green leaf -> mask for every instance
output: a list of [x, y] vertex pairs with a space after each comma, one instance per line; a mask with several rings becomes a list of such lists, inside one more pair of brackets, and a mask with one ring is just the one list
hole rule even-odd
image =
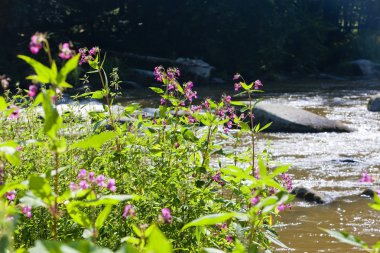
[[[139, 251], [133, 246], [128, 244], [126, 245], [122, 245], [120, 249], [115, 252], [116, 253], [139, 253]], [[126, 241], [128, 242], [127, 239]]]
[[96, 229], [99, 230], [103, 226], [105, 221], [112, 209], [112, 205], [106, 205], [105, 207], [99, 215], [96, 220], [95, 225]]
[[246, 123], [242, 121], [240, 122], [239, 123], [239, 124], [241, 128], [241, 130], [245, 132], [249, 132], [250, 130], [250, 126]]
[[39, 62], [27, 56], [23, 55], [18, 55], [18, 59], [19, 58], [23, 60], [31, 66], [32, 66], [37, 75], [35, 76], [29, 76], [28, 79], [30, 79], [38, 81], [42, 83], [49, 83], [51, 80], [51, 69]]
[[93, 92], [91, 98], [96, 99], [103, 99], [104, 95], [104, 92], [102, 90], [98, 90], [98, 91]]
[[170, 253], [174, 251], [170, 242], [160, 230], [156, 225], [152, 225], [153, 227], [152, 231], [148, 239], [147, 247], [147, 252], [156, 253]]
[[31, 175], [29, 178], [29, 188], [34, 195], [42, 200], [43, 202], [47, 204], [47, 206], [52, 206], [54, 202], [54, 195], [52, 190], [47, 179], [43, 177], [36, 175]]
[[12, 183], [7, 183], [3, 185], [0, 186], [0, 196], [3, 196], [6, 192], [17, 189], [27, 189], [27, 184], [18, 182], [10, 182]]
[[86, 228], [91, 229], [92, 229], [92, 224], [90, 219], [87, 215], [87, 214], [82, 211], [75, 205], [71, 203], [70, 203], [66, 205], [66, 206], [68, 213], [73, 220], [73, 221]]
[[4, 157], [7, 161], [13, 165], [20, 165], [21, 163], [21, 161], [19, 157], [19, 153], [18, 153], [16, 148], [18, 145], [16, 142], [12, 141], [6, 141], [8, 142], [0, 143], [0, 157]]
[[6, 110], [7, 108], [7, 103], [3, 96], [0, 96], [0, 111]]
[[79, 240], [67, 243], [56, 241], [40, 241], [40, 240], [35, 242], [35, 246], [28, 251], [28, 252], [33, 253], [111, 253], [113, 252], [109, 249], [105, 248], [101, 248], [95, 245], [91, 242], [86, 240]]
[[376, 210], [380, 211], [380, 198], [379, 196], [375, 191], [374, 196], [374, 203], [369, 203], [369, 206], [375, 210]]
[[44, 133], [51, 137], [55, 137], [57, 131], [62, 123], [62, 120], [59, 115], [57, 110], [53, 104], [52, 99], [52, 98], [49, 92], [43, 91], [43, 98], [42, 103], [44, 111], [45, 118], [44, 125]]
[[243, 102], [239, 101], [231, 101], [230, 104], [233, 105], [240, 106], [244, 106], [247, 105]]
[[68, 74], [74, 70], [78, 65], [78, 62], [81, 55], [79, 52], [77, 55], [76, 55], [66, 62], [59, 72], [57, 79], [57, 85], [61, 87], [64, 87], [63, 84], [66, 80]]
[[9, 246], [9, 239], [7, 235], [5, 234], [0, 237], [0, 253], [5, 253], [10, 252], [8, 248]]
[[198, 139], [195, 135], [190, 129], [184, 128], [183, 127], [182, 132], [181, 130], [183, 136], [185, 140], [192, 141], [197, 141]]
[[268, 171], [263, 159], [262, 158], [261, 156], [258, 156], [258, 158], [259, 162], [258, 160], [259, 172], [260, 178], [263, 178], [267, 176], [268, 175]]
[[273, 122], [270, 122], [268, 123], [264, 126], [257, 131], [260, 132], [268, 128], [272, 125]]
[[164, 92], [164, 90], [160, 88], [154, 87], [149, 87], [151, 90], [158, 94], [163, 94]]
[[72, 201], [71, 204], [77, 206], [88, 207], [92, 206], [109, 205], [115, 205], [123, 201], [128, 200], [135, 199], [135, 200], [139, 198], [137, 195], [106, 195], [92, 201]]
[[212, 225], [225, 222], [225, 221], [234, 217], [235, 217], [236, 213], [219, 213], [217, 214], [212, 214], [201, 217], [186, 224], [182, 229], [182, 231], [190, 227], [195, 226], [201, 226]]
[[274, 177], [280, 174], [284, 173], [289, 170], [290, 165], [286, 165], [277, 167], [276, 168], [270, 175], [272, 177]]
[[277, 236], [268, 230], [264, 232], [265, 237], [273, 243], [285, 249], [291, 249], [288, 247], [283, 243], [279, 240], [278, 241]]
[[115, 132], [108, 131], [95, 135], [91, 136], [83, 140], [79, 141], [71, 146], [71, 149], [78, 148], [85, 148], [83, 149], [92, 148], [99, 148], [105, 143], [113, 139], [117, 136], [117, 133]]
[[341, 242], [348, 244], [365, 249], [368, 249], [368, 245], [358, 237], [357, 237], [346, 232], [342, 232], [336, 231], [320, 228], [322, 230], [328, 233], [328, 234]]

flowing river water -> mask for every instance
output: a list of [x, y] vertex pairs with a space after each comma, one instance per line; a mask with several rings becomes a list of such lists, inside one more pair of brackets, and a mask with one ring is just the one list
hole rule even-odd
[[[331, 119], [341, 121], [357, 131], [349, 133], [269, 133], [261, 134], [257, 142], [257, 149], [261, 150], [267, 147], [269, 139], [272, 159], [279, 162], [291, 164], [289, 173], [293, 178], [293, 186], [302, 186], [313, 189], [331, 197], [333, 202], [322, 205], [306, 203], [298, 200], [294, 201], [291, 209], [281, 214], [281, 222], [277, 229], [281, 239], [290, 249], [278, 249], [279, 252], [356, 252], [360, 250], [336, 241], [319, 228], [333, 229], [350, 232], [360, 237], [371, 245], [380, 239], [380, 213], [368, 207], [371, 199], [358, 196], [366, 188], [380, 189], [380, 112], [369, 112], [366, 107], [369, 97], [380, 92], [380, 81], [352, 81], [328, 82], [318, 81], [304, 86], [300, 83], [296, 84], [277, 84], [270, 92], [266, 93], [265, 101], [302, 108]], [[198, 93], [207, 96], [215, 97], [223, 93], [223, 88], [215, 89], [205, 88]], [[363, 172], [367, 172], [376, 179], [376, 183], [360, 183], [359, 180]]]

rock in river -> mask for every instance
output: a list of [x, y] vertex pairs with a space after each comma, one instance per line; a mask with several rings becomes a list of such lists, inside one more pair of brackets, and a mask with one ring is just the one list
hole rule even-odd
[[271, 126], [265, 131], [276, 132], [298, 132], [302, 133], [331, 132], [353, 132], [349, 127], [338, 121], [331, 120], [308, 111], [281, 104], [263, 103], [259, 103], [254, 110], [255, 118], [255, 123], [259, 122], [262, 126], [270, 122], [273, 122]]
[[323, 194], [308, 188], [302, 187], [295, 187], [291, 192], [291, 194], [295, 195], [296, 197], [304, 200], [307, 202], [314, 202], [318, 204], [324, 204], [330, 202], [331, 202], [331, 198], [328, 197]]
[[367, 108], [369, 111], [378, 112], [380, 111], [380, 95], [376, 95], [372, 97], [371, 97], [369, 101], [368, 102]]

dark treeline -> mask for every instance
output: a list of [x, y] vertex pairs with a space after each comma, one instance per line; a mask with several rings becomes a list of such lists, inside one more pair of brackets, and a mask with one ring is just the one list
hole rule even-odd
[[88, 46], [99, 45], [108, 51], [119, 52], [132, 52], [138, 54], [172, 58], [181, 57], [200, 58], [216, 67], [220, 76], [229, 75], [236, 70], [251, 78], [260, 75], [273, 76], [279, 75], [294, 76], [308, 75], [312, 73], [327, 72], [343, 62], [360, 58], [376, 60], [380, 59], [380, 0], [374, 0], [196, 0], [166, 0], [162, 1], [152, 0], [82, 0], [78, 1], [68, 0], [0, 0], [0, 35], [1, 39], [0, 54], [0, 73], [16, 74], [19, 64], [12, 66], [16, 62], [15, 55], [26, 50], [30, 37], [35, 31], [50, 32], [50, 37], [57, 43], [70, 40], [77, 46]]

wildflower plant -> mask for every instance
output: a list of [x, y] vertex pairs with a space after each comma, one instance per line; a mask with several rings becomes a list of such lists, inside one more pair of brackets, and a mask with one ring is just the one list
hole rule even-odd
[[[121, 122], [113, 107], [120, 83], [117, 67], [108, 75], [104, 67], [105, 55], [98, 47], [79, 49], [77, 55], [70, 42], [61, 43], [57, 49], [59, 61], [55, 61], [46, 34], [36, 33], [31, 39], [29, 46], [31, 54], [47, 53], [47, 65], [23, 54], [18, 57], [31, 66], [36, 73], [26, 78], [31, 82], [28, 90], [18, 90], [14, 96], [0, 96], [0, 120], [6, 124], [0, 138], [0, 168], [4, 166], [4, 183], [0, 188], [3, 203], [15, 209], [23, 222], [16, 225], [15, 246], [31, 247], [35, 251], [66, 247], [77, 250], [84, 246], [94, 252], [105, 247], [122, 252], [172, 252], [176, 250], [195, 252], [270, 252], [272, 242], [286, 248], [277, 238], [273, 227], [280, 213], [290, 206], [291, 177], [285, 174], [289, 166], [275, 165], [266, 152], [259, 152], [255, 146], [255, 136], [271, 125], [261, 126], [255, 123], [253, 110], [263, 85], [259, 80], [247, 85], [241, 75], [235, 75], [235, 90], [249, 97], [246, 103], [236, 100], [230, 95], [223, 95], [219, 102], [208, 98], [200, 101], [192, 81], [180, 82], [181, 74], [179, 69], [159, 66], [154, 69], [154, 76], [163, 86], [150, 88], [160, 96], [158, 109], [151, 115], [145, 115], [136, 104], [127, 105], [120, 115], [128, 120]], [[88, 112], [91, 122], [79, 123], [59, 112], [56, 105], [61, 93], [72, 86], [66, 81], [68, 76], [78, 65], [89, 74], [96, 76], [101, 88], [74, 97], [97, 99], [105, 103], [102, 112]], [[251, 146], [243, 151], [237, 147], [243, 138], [249, 138]], [[67, 131], [73, 133], [78, 125], [82, 132], [78, 135], [66, 135]], [[36, 112], [41, 107], [43, 111], [43, 117], [37, 117]], [[225, 147], [233, 144], [232, 150]], [[71, 243], [60, 242], [76, 240]]]

